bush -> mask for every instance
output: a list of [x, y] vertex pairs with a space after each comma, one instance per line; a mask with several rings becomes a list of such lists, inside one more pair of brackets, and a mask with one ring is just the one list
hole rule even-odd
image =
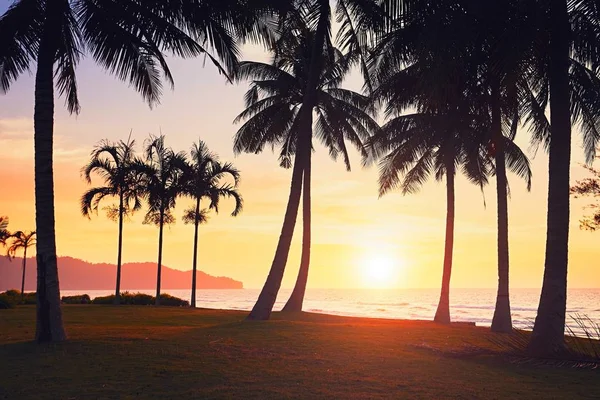
[[10, 296], [5, 293], [1, 293], [0, 296], [0, 309], [10, 309], [15, 307], [16, 305], [16, 299], [14, 296]]
[[[155, 305], [155, 297], [147, 294], [124, 292], [121, 295], [120, 304], [125, 305]], [[166, 294], [161, 294], [161, 305], [166, 306], [189, 306], [189, 302], [185, 300]], [[92, 304], [102, 304], [100, 305], [114, 304], [115, 299], [115, 295], [111, 295], [109, 296], [97, 297], [93, 299]]]
[[106, 305], [109, 304], [114, 304], [114, 300], [115, 296], [113, 295], [109, 295], [111, 296], [103, 296], [94, 298], [91, 303], [94, 304]]
[[85, 294], [81, 295], [69, 296], [64, 296], [61, 298], [61, 302], [65, 304], [90, 304], [91, 302], [89, 295]]
[[[0, 295], [5, 297], [3, 303], [9, 302], [14, 305], [23, 304], [27, 305], [36, 304], [36, 292], [25, 293], [21, 297], [21, 291], [12, 289], [0, 294]], [[0, 307], [1, 308], [8, 308], [6, 307]], [[3, 305], [6, 306], [6, 304]]]
[[37, 302], [37, 293], [35, 292], [31, 292], [29, 293], [25, 293], [23, 297], [23, 300], [21, 304], [30, 305], [35, 305]]
[[160, 299], [161, 297], [161, 305], [166, 306], [188, 307], [190, 306], [189, 302], [180, 298], [175, 297], [168, 294], [161, 294]]

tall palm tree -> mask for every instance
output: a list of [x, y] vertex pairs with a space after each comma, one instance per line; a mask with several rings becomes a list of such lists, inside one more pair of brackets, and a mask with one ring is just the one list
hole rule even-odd
[[[349, 170], [350, 163], [346, 146], [347, 140], [364, 153], [362, 142], [379, 127], [372, 117], [373, 108], [368, 98], [357, 93], [340, 88], [341, 83], [349, 70], [353, 60], [333, 47], [327, 34], [319, 41], [319, 36], [328, 31], [328, 17], [319, 19], [316, 30], [312, 29], [302, 21], [296, 23], [293, 30], [282, 37], [274, 50], [273, 63], [242, 62], [238, 68], [238, 79], [247, 79], [253, 81], [246, 95], [246, 109], [235, 120], [246, 122], [237, 132], [234, 142], [234, 152], [260, 153], [266, 145], [280, 146], [280, 162], [283, 167], [293, 166], [291, 193], [275, 260], [260, 296], [249, 318], [254, 319], [269, 319], [281, 282], [290, 245], [302, 190], [304, 194], [303, 206], [304, 222], [301, 264], [295, 288], [285, 310], [301, 311], [307, 281], [310, 255], [310, 179], [313, 130], [316, 135], [325, 145], [334, 159], [341, 155]], [[316, 92], [310, 96], [311, 102], [305, 102], [310, 88]], [[315, 57], [319, 57], [318, 70], [314, 73]], [[313, 87], [313, 73], [317, 74]], [[313, 124], [313, 114], [317, 117]]]
[[4, 216], [0, 216], [0, 245], [4, 246], [6, 245], [6, 241], [11, 235], [9, 231], [7, 230], [9, 219], [8, 221], [8, 217]]
[[451, 113], [416, 113], [401, 115], [393, 118], [382, 127], [382, 132], [371, 139], [369, 146], [377, 158], [381, 157], [379, 164], [380, 172], [380, 196], [398, 187], [406, 194], [416, 192], [432, 173], [438, 181], [446, 178], [446, 200], [447, 210], [442, 285], [440, 299], [434, 320], [441, 323], [450, 323], [449, 299], [453, 252], [455, 201], [455, 178], [457, 167], [461, 166], [467, 177], [481, 186], [487, 184], [487, 177], [490, 173], [490, 163], [482, 146], [477, 143], [481, 128], [476, 118], [468, 118], [455, 110]]
[[24, 298], [24, 292], [26, 273], [27, 249], [32, 246], [36, 244], [36, 231], [27, 232], [21, 231], [17, 231], [11, 235], [12, 241], [9, 246], [7, 250], [7, 254], [10, 260], [16, 257], [17, 251], [22, 248], [23, 250], [22, 273], [21, 296], [21, 302]]
[[143, 223], [155, 225], [159, 228], [157, 274], [156, 305], [160, 305], [161, 272], [162, 266], [163, 232], [164, 225], [175, 223], [175, 218], [170, 211], [175, 207], [177, 198], [185, 192], [182, 177], [186, 162], [184, 153], [175, 153], [172, 149], [165, 146], [165, 138], [163, 134], [159, 136], [152, 136], [147, 140], [145, 148], [146, 158], [146, 172], [142, 184], [142, 190], [147, 200], [148, 208]]
[[600, 102], [600, 76], [597, 66], [600, 61], [600, 33], [597, 28], [600, 21], [600, 10], [595, 2], [590, 0], [558, 0], [547, 3], [538, 2], [538, 14], [545, 16], [545, 25], [538, 30], [546, 33], [544, 44], [546, 56], [543, 60], [547, 79], [541, 89], [542, 93], [549, 97], [551, 130], [549, 145], [549, 174], [547, 232], [543, 285], [537, 315], [528, 349], [533, 355], [550, 356], [565, 353], [564, 336], [566, 317], [567, 279], [569, 227], [571, 128], [572, 123], [583, 124], [584, 145], [588, 162], [593, 160], [600, 130], [600, 124], [597, 119]]
[[37, 252], [37, 264], [38, 268], [36, 338], [38, 342], [66, 340], [60, 305], [55, 234], [53, 178], [53, 124], [55, 88], [66, 100], [66, 107], [70, 113], [78, 113], [80, 109], [75, 71], [81, 57], [89, 53], [98, 64], [121, 80], [129, 82], [151, 106], [157, 104], [161, 95], [163, 78], [173, 87], [173, 78], [163, 52], [181, 56], [193, 56], [209, 53], [199, 43], [205, 43], [212, 47], [227, 66], [234, 65], [237, 49], [228, 28], [233, 20], [230, 12], [221, 13], [219, 7], [220, 1], [138, 0], [106, 1], [76, 0], [16, 0], [0, 18], [0, 92], [5, 93], [20, 75], [35, 66], [35, 99], [34, 126], [36, 229], [38, 233]]
[[91, 177], [94, 172], [104, 180], [105, 186], [95, 187], [85, 192], [81, 199], [81, 211], [83, 215], [89, 218], [93, 212], [98, 213], [99, 203], [107, 197], [118, 197], [118, 206], [108, 207], [107, 214], [109, 219], [118, 221], [118, 243], [115, 300], [115, 304], [120, 304], [120, 290], [122, 259], [123, 222], [125, 218], [140, 210], [142, 206], [142, 195], [141, 178], [146, 170], [142, 160], [135, 158], [135, 141], [130, 138], [126, 142], [121, 140], [117, 143], [113, 143], [106, 140], [101, 141], [94, 149], [91, 154], [91, 160], [82, 170], [82, 175], [88, 184], [92, 183]]
[[[220, 164], [217, 156], [209, 151], [208, 146], [200, 139], [198, 143], [194, 143], [190, 152], [191, 159], [185, 165], [182, 178], [183, 194], [195, 200], [195, 206], [186, 210], [183, 219], [185, 224], [194, 223], [194, 231], [193, 267], [192, 278], [191, 307], [196, 308], [196, 282], [197, 266], [198, 232], [199, 223], [206, 223], [208, 210], [201, 209], [201, 201], [204, 197], [210, 201], [209, 209], [213, 209], [218, 213], [220, 199], [224, 197], [234, 198], [235, 206], [231, 215], [236, 216], [241, 212], [243, 205], [243, 200], [237, 189], [240, 176], [239, 171], [230, 163]], [[227, 175], [234, 179], [233, 185], [220, 183]]]

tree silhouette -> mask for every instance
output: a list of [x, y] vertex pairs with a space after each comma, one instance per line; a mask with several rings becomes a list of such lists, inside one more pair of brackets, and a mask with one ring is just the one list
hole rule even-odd
[[[230, 163], [221, 164], [215, 154], [211, 153], [205, 143], [200, 140], [192, 146], [190, 153], [190, 160], [185, 163], [181, 180], [183, 188], [182, 193], [195, 201], [195, 206], [186, 210], [183, 219], [185, 224], [194, 224], [194, 238], [191, 307], [196, 308], [196, 285], [198, 238], [198, 225], [208, 221], [208, 210], [201, 208], [201, 201], [204, 197], [209, 200], [209, 209], [214, 209], [218, 214], [220, 198], [234, 198], [236, 204], [231, 215], [236, 216], [241, 212], [243, 205], [243, 200], [237, 189], [239, 181], [239, 171]], [[234, 179], [234, 185], [221, 184], [221, 180], [228, 175]]]
[[[587, 178], [577, 181], [575, 185], [571, 187], [571, 193], [575, 198], [584, 197], [591, 197], [595, 198], [600, 197], [600, 171], [590, 166], [584, 165], [584, 168], [588, 170], [593, 176], [593, 178]], [[600, 212], [598, 202], [593, 202], [585, 207], [593, 210], [593, 214], [585, 216], [580, 220], [580, 228], [585, 230], [594, 231], [598, 230], [600, 227]]]
[[100, 202], [107, 197], [118, 197], [118, 205], [107, 207], [107, 218], [118, 221], [118, 247], [115, 296], [115, 304], [120, 304], [120, 290], [122, 258], [123, 223], [125, 218], [140, 210], [142, 206], [142, 194], [141, 180], [146, 169], [143, 161], [135, 157], [135, 141], [130, 138], [126, 142], [122, 141], [115, 143], [103, 140], [95, 147], [91, 154], [91, 160], [82, 170], [82, 175], [88, 184], [92, 183], [92, 174], [97, 174], [103, 179], [105, 186], [96, 187], [89, 190], [82, 195], [81, 202], [81, 213], [89, 219], [94, 211], [97, 215]]
[[155, 225], [159, 228], [157, 274], [156, 305], [160, 305], [161, 272], [162, 266], [163, 232], [164, 225], [175, 224], [175, 218], [170, 211], [176, 206], [176, 199], [185, 192], [182, 177], [186, 162], [184, 153], [175, 153], [172, 149], [165, 146], [164, 135], [152, 136], [147, 140], [145, 148], [146, 158], [146, 172], [142, 182], [142, 190], [149, 206], [143, 223]]
[[251, 39], [258, 29], [251, 24], [256, 18], [252, 12], [240, 13], [244, 4], [211, 0], [199, 2], [192, 0], [131, 0], [109, 1], [75, 0], [16, 0], [0, 19], [0, 92], [5, 93], [20, 75], [35, 65], [35, 101], [34, 124], [36, 229], [38, 233], [37, 256], [38, 270], [36, 340], [40, 342], [65, 340], [66, 336], [62, 322], [59, 293], [54, 219], [53, 162], [54, 95], [56, 89], [66, 100], [67, 111], [78, 114], [80, 108], [75, 70], [82, 57], [89, 54], [96, 63], [121, 80], [129, 83], [151, 106], [158, 103], [163, 87], [163, 79], [173, 88], [173, 78], [164, 53], [185, 57], [205, 55], [218, 65], [217, 59], [206, 50], [213, 49], [224, 64], [220, 71], [234, 67], [238, 50], [233, 34], [244, 34]]
[[21, 302], [23, 302], [24, 296], [24, 290], [26, 274], [27, 249], [32, 246], [36, 245], [36, 232], [34, 231], [29, 232], [17, 231], [11, 235], [12, 241], [11, 241], [7, 250], [7, 255], [10, 261], [11, 260], [16, 257], [16, 254], [19, 249], [23, 249], [22, 273], [21, 296]]
[[[238, 79], [252, 80], [252, 84], [246, 95], [246, 109], [236, 118], [236, 122], [245, 121], [234, 138], [234, 152], [261, 153], [266, 145], [280, 146], [280, 165], [287, 168], [293, 166], [292, 187], [298, 196], [303, 190], [303, 234], [301, 263], [295, 287], [285, 307], [284, 311], [301, 311], [307, 282], [310, 257], [311, 211], [311, 158], [313, 133], [326, 147], [333, 159], [342, 157], [348, 170], [350, 166], [346, 140], [364, 154], [363, 141], [379, 128], [372, 116], [374, 107], [367, 97], [339, 87], [355, 61], [352, 55], [344, 55], [332, 45], [328, 37], [322, 42], [315, 97], [310, 114], [302, 122], [307, 80], [311, 72], [317, 33], [307, 27], [303, 20], [298, 20], [282, 37], [271, 51], [274, 53], [272, 63], [242, 62], [238, 68]], [[280, 269], [272, 269], [251, 318], [267, 318], [271, 311], [283, 276], [285, 262]], [[295, 198], [291, 197], [287, 205], [294, 205], [295, 211], [293, 215], [286, 213], [286, 217], [293, 217], [293, 223], [284, 224], [281, 240], [291, 238], [299, 205], [295, 205]]]
[[5, 246], [6, 244], [7, 239], [11, 236], [10, 232], [7, 229], [9, 220], [8, 217], [4, 216], [0, 216], [0, 245]]
[[549, 171], [546, 248], [543, 284], [538, 310], [528, 349], [532, 355], [546, 357], [563, 354], [566, 350], [564, 339], [566, 315], [570, 187], [571, 125], [580, 125], [587, 162], [594, 160], [597, 143], [600, 136], [600, 123], [598, 119], [600, 108], [600, 80], [596, 66], [600, 61], [600, 33], [597, 28], [600, 21], [600, 10], [595, 2], [590, 0], [579, 0], [571, 1], [561, 0], [548, 3], [540, 3], [536, 14], [539, 22], [535, 28], [535, 47], [538, 54], [543, 54], [536, 69], [543, 72], [537, 86], [541, 97], [550, 108], [550, 135], [543, 138], [549, 153]]

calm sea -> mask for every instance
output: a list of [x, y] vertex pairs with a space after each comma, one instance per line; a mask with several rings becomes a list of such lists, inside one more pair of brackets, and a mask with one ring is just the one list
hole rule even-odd
[[[381, 318], [416, 319], [431, 320], [434, 316], [439, 295], [439, 289], [308, 289], [305, 298], [304, 311], [350, 316]], [[465, 321], [474, 322], [479, 326], [490, 326], [493, 315], [496, 293], [495, 289], [452, 289], [451, 294], [451, 314], [454, 321]], [[259, 295], [259, 289], [243, 289], [239, 290], [197, 290], [197, 306], [206, 308], [244, 310], [250, 310]], [[571, 317], [578, 315], [585, 315], [600, 325], [600, 289], [570, 289], [568, 295], [568, 326], [577, 327]], [[517, 327], [526, 329], [532, 327], [539, 300], [540, 289], [512, 289], [511, 300], [513, 324]], [[88, 293], [92, 298], [112, 294], [112, 291], [62, 291], [62, 295], [70, 295]], [[281, 289], [274, 310], [280, 310], [289, 296], [291, 289]], [[190, 290], [166, 290], [165, 292], [190, 301]], [[140, 290], [140, 292], [154, 295], [153, 290]]]

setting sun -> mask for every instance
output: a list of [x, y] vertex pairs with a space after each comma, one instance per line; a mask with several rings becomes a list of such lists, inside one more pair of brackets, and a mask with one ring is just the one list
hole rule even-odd
[[397, 280], [398, 274], [401, 264], [395, 259], [386, 255], [377, 255], [375, 256], [370, 256], [365, 258], [361, 266], [365, 280], [365, 284], [368, 286], [380, 287], [389, 286], [394, 286]]

